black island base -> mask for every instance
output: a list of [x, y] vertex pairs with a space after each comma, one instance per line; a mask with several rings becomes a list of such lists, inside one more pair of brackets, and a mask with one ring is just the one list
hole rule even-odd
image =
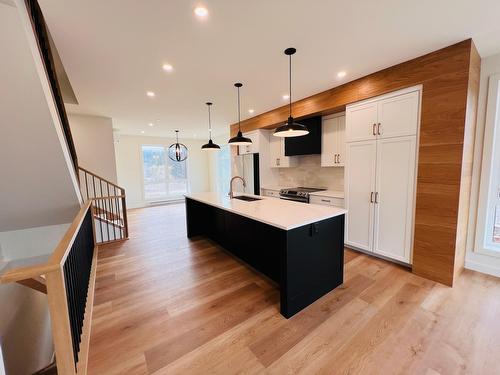
[[228, 251], [254, 268], [278, 283], [280, 290], [280, 312], [285, 318], [289, 318], [343, 283], [344, 237], [344, 214], [288, 230], [269, 225], [186, 197], [187, 236], [190, 238], [196, 236], [206, 236], [218, 243]]

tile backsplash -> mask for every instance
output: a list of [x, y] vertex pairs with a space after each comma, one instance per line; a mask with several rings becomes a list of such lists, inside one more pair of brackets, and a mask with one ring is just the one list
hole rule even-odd
[[306, 156], [297, 156], [299, 159], [297, 167], [283, 168], [279, 168], [279, 186], [284, 187], [294, 187], [298, 186], [313, 187], [324, 187], [330, 190], [344, 191], [344, 167], [320, 167], [321, 158], [320, 155], [308, 155]]

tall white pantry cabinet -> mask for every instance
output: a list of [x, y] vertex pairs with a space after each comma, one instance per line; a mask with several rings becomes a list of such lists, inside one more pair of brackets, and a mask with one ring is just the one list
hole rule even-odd
[[345, 204], [348, 211], [346, 223], [346, 245], [405, 263], [410, 264], [413, 232], [416, 170], [416, 149], [420, 110], [421, 85], [350, 105], [346, 109], [346, 143]]

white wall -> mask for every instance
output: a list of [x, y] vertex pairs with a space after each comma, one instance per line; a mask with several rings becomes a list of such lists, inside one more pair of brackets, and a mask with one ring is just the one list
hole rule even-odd
[[0, 340], [7, 374], [31, 374], [50, 364], [53, 353], [53, 347], [50, 326], [50, 318], [46, 295], [17, 284], [5, 284], [0, 286]]
[[[52, 361], [53, 347], [50, 325], [50, 318], [46, 295], [17, 284], [0, 285], [0, 338], [7, 374], [30, 374], [46, 366]], [[0, 233], [0, 272], [5, 261], [51, 253], [62, 238], [70, 224], [62, 224]]]
[[[143, 198], [143, 182], [141, 148], [142, 145], [163, 145], [168, 147], [175, 142], [174, 138], [121, 135], [118, 142], [115, 147], [117, 166], [118, 184], [125, 188], [127, 197], [127, 207], [132, 208], [143, 207], [147, 206], [147, 202]], [[201, 147], [206, 141], [187, 139], [182, 139], [182, 133], [180, 141], [188, 147], [188, 157], [187, 161], [188, 177], [191, 192], [210, 191], [210, 165], [208, 152], [201, 150]]]
[[70, 223], [62, 224], [11, 231], [0, 232], [0, 262], [5, 259], [5, 261], [24, 258], [37, 256], [51, 253], [63, 237], [70, 225]]
[[479, 91], [478, 111], [474, 155], [473, 173], [472, 182], [468, 232], [467, 241], [467, 250], [466, 255], [465, 268], [471, 269], [495, 275], [500, 277], [500, 258], [481, 254], [475, 251], [475, 236], [481, 171], [483, 152], [484, 134], [486, 122], [486, 117], [488, 85], [489, 76], [500, 73], [500, 54], [498, 54], [482, 59], [481, 64], [480, 93]]
[[77, 153], [79, 165], [84, 168], [116, 184], [117, 178], [112, 119], [107, 117], [86, 115], [70, 114], [69, 119], [71, 130]]
[[0, 3], [0, 49], [1, 53], [0, 78], [0, 231], [5, 231], [70, 222], [79, 210], [80, 197], [75, 174], [73, 173], [64, 139], [61, 139], [62, 132], [58, 117], [54, 118], [54, 103], [52, 97], [47, 94], [47, 77], [39, 75], [40, 55], [34, 55], [32, 41], [28, 36], [25, 27], [32, 27], [22, 21], [17, 8]]

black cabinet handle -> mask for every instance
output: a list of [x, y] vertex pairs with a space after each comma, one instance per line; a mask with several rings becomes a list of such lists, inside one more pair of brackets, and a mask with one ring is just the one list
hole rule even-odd
[[372, 135], [376, 136], [376, 128], [377, 124], [375, 123], [374, 122], [372, 129]]
[[371, 192], [370, 195], [370, 203], [374, 203], [374, 198], [373, 200], [374, 194], [374, 192]]
[[329, 200], [321, 199], [322, 202], [331, 203], [331, 201]]

